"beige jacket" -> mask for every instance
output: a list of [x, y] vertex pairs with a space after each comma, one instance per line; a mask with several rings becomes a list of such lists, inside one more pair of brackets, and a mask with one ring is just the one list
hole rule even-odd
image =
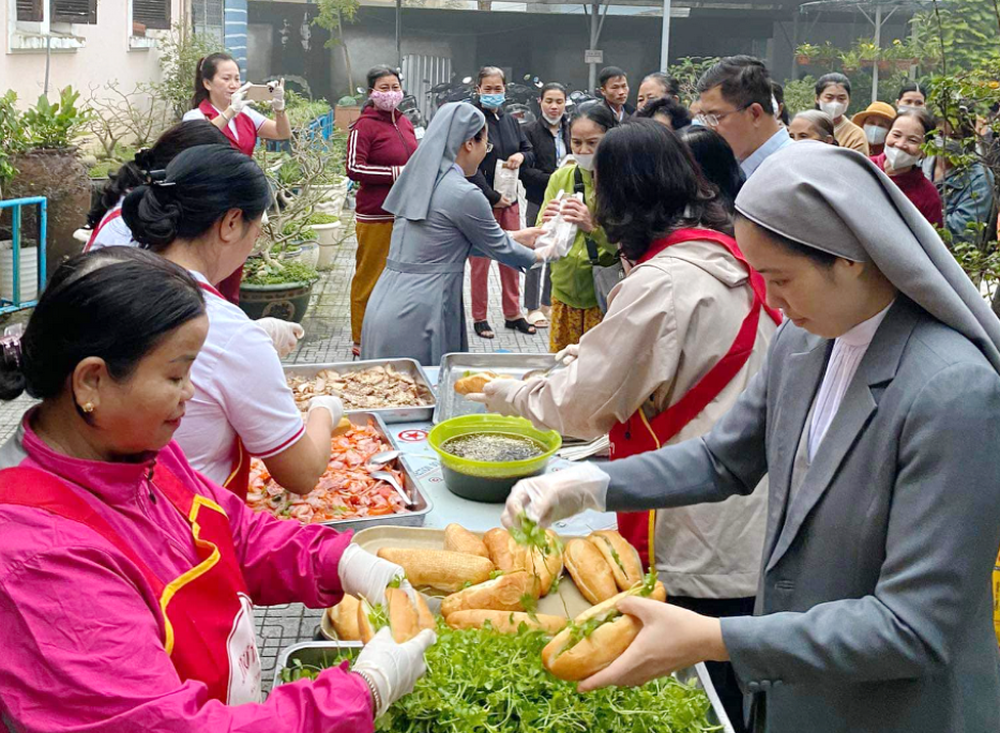
[[[689, 242], [676, 245], [634, 268], [611, 294], [609, 310], [602, 323], [582, 337], [578, 360], [547, 378], [530, 380], [508, 398], [512, 411], [531, 419], [536, 425], [583, 439], [596, 438], [633, 415], [640, 405], [651, 418], [679, 400], [727, 353], [754, 299], [744, 266], [715, 243]], [[656, 565], [669, 594], [705, 598], [752, 597], [756, 592], [766, 519], [766, 486], [747, 497], [733, 497], [721, 503], [658, 511], [656, 539]], [[731, 406], [763, 363], [776, 324], [762, 312], [754, 351], [744, 368], [710, 405], [669, 442], [675, 443], [704, 435]]]

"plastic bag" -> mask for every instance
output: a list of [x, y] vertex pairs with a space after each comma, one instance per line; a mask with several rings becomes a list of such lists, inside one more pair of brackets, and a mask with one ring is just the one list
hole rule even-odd
[[517, 189], [519, 177], [519, 169], [509, 169], [504, 166], [505, 161], [498, 161], [496, 166], [493, 189], [512, 202], [516, 202], [518, 197]]
[[543, 224], [543, 232], [536, 241], [536, 250], [547, 263], [567, 256], [575, 241], [578, 233], [578, 225], [564, 219], [562, 213], [563, 204], [572, 197], [583, 203], [583, 194], [568, 195], [561, 189], [555, 200], [560, 202], [560, 213]]

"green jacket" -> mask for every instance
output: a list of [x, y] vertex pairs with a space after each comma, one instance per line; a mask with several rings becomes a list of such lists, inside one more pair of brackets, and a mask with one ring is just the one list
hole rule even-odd
[[[608, 243], [605, 233], [598, 227], [587, 236], [580, 230], [568, 255], [550, 265], [552, 288], [552, 296], [563, 304], [580, 309], [594, 308], [598, 305], [594, 289], [592, 270], [585, 238], [590, 237], [597, 246], [600, 264], [605, 267], [614, 265], [617, 260], [618, 247]], [[577, 165], [571, 164], [558, 169], [551, 175], [539, 213], [537, 225], [541, 225], [543, 213], [549, 202], [557, 196], [561, 189], [572, 195]], [[595, 191], [591, 174], [581, 170], [584, 186], [584, 198], [586, 204], [592, 215], [595, 209]]]

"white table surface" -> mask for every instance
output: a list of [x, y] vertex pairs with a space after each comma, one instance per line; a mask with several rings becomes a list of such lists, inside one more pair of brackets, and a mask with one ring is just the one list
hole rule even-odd
[[[454, 495], [446, 488], [437, 456], [427, 444], [427, 435], [433, 426], [431, 422], [389, 424], [387, 428], [403, 453], [409, 466], [415, 475], [420, 489], [431, 500], [432, 508], [426, 518], [425, 527], [441, 529], [453, 521], [473, 531], [485, 531], [499, 525], [504, 504], [474, 502]], [[554, 528], [558, 533], [568, 535], [584, 535], [594, 530], [616, 528], [616, 519], [614, 513], [600, 513], [589, 510], [570, 519], [556, 523]], [[548, 471], [557, 471], [572, 464], [560, 459], [553, 459], [549, 464]], [[425, 371], [433, 385], [437, 383], [439, 367], [425, 367]]]

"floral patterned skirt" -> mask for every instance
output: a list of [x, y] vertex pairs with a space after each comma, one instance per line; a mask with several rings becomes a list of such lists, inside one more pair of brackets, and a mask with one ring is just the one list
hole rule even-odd
[[582, 335], [599, 324], [603, 319], [603, 315], [599, 307], [581, 309], [566, 305], [553, 296], [552, 301], [550, 321], [550, 352], [555, 353], [572, 344], [578, 343]]

